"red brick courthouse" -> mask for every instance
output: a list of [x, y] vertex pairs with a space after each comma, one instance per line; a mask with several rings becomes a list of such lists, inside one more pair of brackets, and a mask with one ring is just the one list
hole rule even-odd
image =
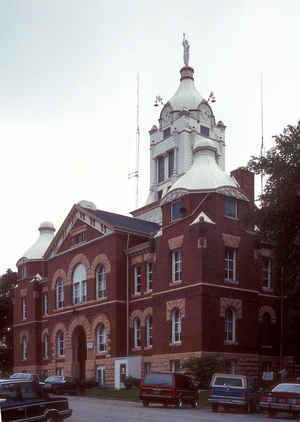
[[82, 379], [97, 378], [99, 383], [121, 387], [124, 374], [140, 377], [149, 370], [180, 370], [183, 361], [192, 355], [199, 356], [218, 352], [225, 356], [229, 370], [261, 376], [262, 372], [279, 369], [280, 295], [278, 272], [270, 247], [260, 244], [254, 230], [245, 230], [240, 224], [240, 217], [254, 200], [254, 175], [241, 167], [230, 174], [225, 173], [225, 125], [220, 121], [216, 122], [210, 102], [203, 98], [194, 85], [194, 70], [188, 65], [189, 57], [185, 53], [185, 66], [181, 69], [179, 86], [173, 97], [163, 105], [158, 124], [150, 129], [150, 189], [146, 205], [134, 211], [131, 217], [100, 210], [92, 202], [82, 201], [74, 205], [56, 233], [52, 223], [45, 222], [40, 225], [40, 237], [18, 261], [18, 279], [14, 307], [14, 371], [25, 371], [43, 374], [57, 374], [74, 375]]

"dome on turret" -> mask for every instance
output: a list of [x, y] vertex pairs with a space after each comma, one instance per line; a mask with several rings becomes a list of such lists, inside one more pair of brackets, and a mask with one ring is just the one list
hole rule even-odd
[[36, 242], [23, 254], [23, 257], [29, 259], [27, 260], [37, 259], [41, 259], [46, 251], [54, 236], [55, 229], [53, 224], [51, 222], [45, 221], [47, 222], [42, 222], [39, 227], [40, 235]]
[[181, 111], [185, 109], [194, 110], [198, 108], [200, 103], [204, 100], [200, 93], [196, 88], [194, 82], [193, 74], [194, 72], [193, 68], [189, 67], [183, 67], [180, 71], [181, 75], [180, 84], [175, 94], [168, 102], [171, 106], [174, 111]]

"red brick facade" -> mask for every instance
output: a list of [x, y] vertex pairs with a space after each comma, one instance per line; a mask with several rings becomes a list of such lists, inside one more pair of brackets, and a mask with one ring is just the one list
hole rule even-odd
[[[184, 211], [182, 219], [171, 221], [171, 202], [162, 205], [163, 221], [162, 232], [151, 235], [138, 233], [134, 230], [115, 228], [100, 219], [96, 231], [95, 216], [87, 209], [75, 204], [42, 260], [23, 260], [18, 261], [19, 277], [14, 306], [14, 371], [26, 370], [51, 375], [63, 369], [65, 375], [75, 375], [84, 378], [95, 378], [98, 364], [105, 369], [105, 384], [116, 385], [116, 360], [138, 356], [137, 374], [143, 375], [145, 367], [151, 365], [152, 370], [170, 370], [173, 361], [183, 360], [193, 355], [199, 356], [218, 352], [235, 365], [237, 371], [260, 376], [264, 366], [270, 363], [275, 370], [279, 368], [280, 299], [278, 271], [270, 249], [262, 248], [254, 231], [242, 228], [239, 218], [249, 205], [246, 201], [237, 199], [237, 218], [225, 217], [225, 196], [216, 192], [187, 194], [181, 198]], [[74, 271], [81, 264], [86, 272], [86, 291], [84, 303], [73, 304]], [[103, 297], [97, 298], [96, 273], [99, 266], [104, 266], [106, 274], [106, 291]], [[272, 262], [270, 283], [267, 287], [263, 277], [264, 260], [267, 256]], [[57, 279], [63, 280], [63, 305], [57, 310]], [[224, 276], [224, 266], [233, 264], [227, 260], [234, 259], [234, 276]], [[104, 346], [98, 345], [97, 329], [104, 328]], [[58, 354], [58, 337], [63, 333], [63, 353]], [[22, 312], [22, 297], [27, 301], [27, 315], [25, 320]], [[202, 211], [212, 222], [202, 219], [193, 224]], [[152, 270], [152, 289], [147, 288], [149, 281], [149, 262]], [[78, 244], [72, 239], [82, 232], [86, 233]], [[27, 277], [22, 278], [22, 267], [26, 261]], [[245, 191], [251, 195], [252, 187], [245, 181]], [[48, 297], [48, 315], [44, 308], [46, 293]], [[171, 281], [175, 270], [180, 280]], [[37, 273], [42, 276], [42, 280], [33, 280]], [[49, 339], [45, 353], [45, 335]], [[139, 271], [139, 279], [135, 280], [135, 271]], [[232, 315], [229, 325], [224, 321]], [[24, 355], [24, 337], [27, 343]], [[127, 375], [133, 374], [128, 366]], [[178, 266], [171, 262], [176, 258]], [[176, 322], [174, 310], [178, 312]]]

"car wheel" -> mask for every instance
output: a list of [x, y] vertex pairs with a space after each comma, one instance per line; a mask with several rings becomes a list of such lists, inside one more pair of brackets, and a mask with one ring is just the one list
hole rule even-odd
[[193, 409], [194, 408], [198, 408], [199, 407], [199, 403], [197, 399], [194, 399], [192, 402]]
[[178, 398], [176, 403], [176, 407], [180, 409], [184, 408], [183, 407], [183, 402], [181, 398]]
[[144, 407], [148, 407], [149, 406], [149, 402], [147, 401], [143, 401], [143, 405]]
[[218, 405], [216, 404], [212, 404], [212, 412], [217, 412], [218, 410]]

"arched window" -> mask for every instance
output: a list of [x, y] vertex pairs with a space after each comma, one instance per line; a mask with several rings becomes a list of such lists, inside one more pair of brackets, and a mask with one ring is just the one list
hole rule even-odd
[[104, 265], [100, 265], [97, 269], [96, 274], [96, 287], [97, 297], [98, 299], [106, 297], [106, 270]]
[[225, 313], [225, 342], [229, 342], [231, 343], [236, 341], [236, 315], [234, 310], [230, 308], [228, 308]]
[[180, 343], [181, 341], [181, 314], [179, 310], [177, 308], [172, 311], [172, 343]]
[[48, 334], [45, 334], [44, 337], [43, 342], [44, 350], [44, 354], [43, 354], [45, 359], [49, 358], [48, 357], [48, 340], [49, 342]]
[[28, 354], [28, 346], [27, 337], [25, 336], [23, 336], [22, 341], [22, 358], [23, 360], [27, 360]]
[[56, 309], [62, 309], [64, 306], [64, 281], [60, 278], [59, 278], [56, 283]]
[[152, 316], [150, 315], [148, 315], [146, 319], [146, 343], [147, 347], [152, 347]]
[[103, 324], [100, 324], [97, 329], [97, 351], [98, 353], [106, 351], [106, 330]]
[[86, 302], [87, 298], [87, 283], [86, 278], [87, 280], [85, 266], [82, 264], [78, 264], [80, 265], [77, 265], [73, 273], [73, 279], [72, 277], [73, 287], [73, 304], [75, 305], [80, 304]]
[[134, 320], [134, 348], [137, 348], [141, 346], [141, 335], [140, 320], [137, 316]]
[[58, 331], [57, 336], [57, 356], [59, 357], [64, 356], [64, 333], [62, 331]]

